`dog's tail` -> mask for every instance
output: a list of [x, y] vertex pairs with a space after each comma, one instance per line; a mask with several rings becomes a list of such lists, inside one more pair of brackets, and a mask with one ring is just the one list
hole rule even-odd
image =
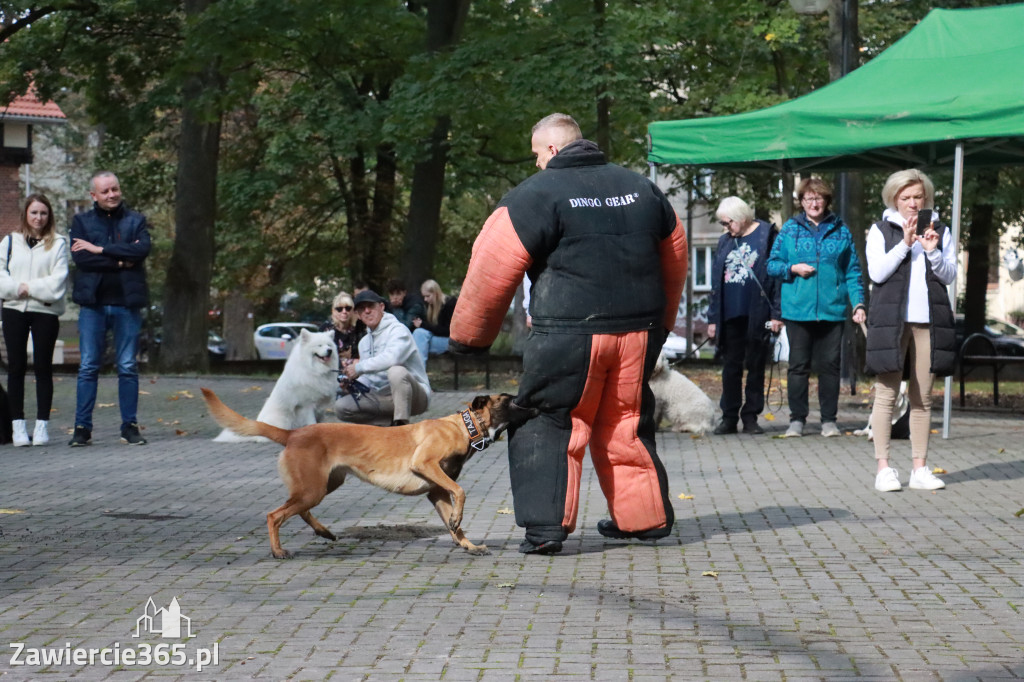
[[283, 445], [285, 444], [291, 431], [254, 420], [248, 419], [227, 407], [212, 390], [202, 387], [201, 390], [208, 407], [216, 422], [221, 426], [240, 436], [247, 437], [262, 436]]

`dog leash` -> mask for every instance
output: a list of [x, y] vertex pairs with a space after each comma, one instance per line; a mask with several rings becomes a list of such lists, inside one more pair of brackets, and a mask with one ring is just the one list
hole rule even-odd
[[481, 430], [478, 424], [478, 420], [470, 408], [459, 413], [462, 418], [470, 437], [470, 447], [479, 452], [485, 449], [493, 442], [486, 433]]
[[339, 372], [338, 380], [339, 384], [338, 395], [345, 394], [351, 396], [357, 407], [361, 409], [360, 400], [365, 397], [369, 401], [380, 402], [370, 395], [371, 389], [360, 381], [348, 379], [344, 373]]
[[[776, 357], [775, 349], [780, 333], [770, 333], [767, 352], [770, 354], [768, 365], [768, 375], [765, 390], [765, 404], [768, 414], [774, 415], [775, 411], [771, 406], [770, 398], [775, 370], [779, 363]], [[784, 396], [779, 383], [779, 400], [777, 408], [782, 409]]]

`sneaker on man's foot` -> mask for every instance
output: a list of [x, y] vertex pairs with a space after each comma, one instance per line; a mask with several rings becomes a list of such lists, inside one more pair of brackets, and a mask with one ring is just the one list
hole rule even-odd
[[945, 483], [931, 472], [926, 465], [913, 470], [908, 483], [908, 487], [912, 489], [931, 490], [941, 489], [945, 487]]
[[804, 422], [800, 421], [791, 421], [787, 430], [783, 436], [787, 438], [792, 437], [803, 437]]
[[713, 430], [713, 435], [720, 435], [733, 434], [737, 433], [737, 426], [736, 422], [727, 421], [723, 419], [719, 423]]
[[76, 425], [74, 429], [73, 439], [69, 442], [69, 446], [74, 447], [86, 446], [91, 444], [91, 430], [85, 427]]
[[121, 432], [121, 442], [131, 445], [142, 445], [147, 443], [146, 439], [141, 436], [139, 429], [138, 424], [133, 422], [122, 427]]
[[888, 466], [877, 473], [875, 483], [875, 489], [881, 492], [892, 492], [901, 490], [902, 487], [898, 478], [898, 473], [896, 469]]
[[835, 422], [823, 422], [821, 430], [821, 435], [826, 438], [831, 437], [836, 437], [842, 435]]

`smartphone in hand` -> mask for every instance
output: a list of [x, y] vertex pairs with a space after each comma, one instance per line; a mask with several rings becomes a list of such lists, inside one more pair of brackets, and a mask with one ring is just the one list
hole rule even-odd
[[919, 236], [923, 236], [930, 225], [932, 221], [932, 209], [923, 209], [918, 211], [916, 233]]

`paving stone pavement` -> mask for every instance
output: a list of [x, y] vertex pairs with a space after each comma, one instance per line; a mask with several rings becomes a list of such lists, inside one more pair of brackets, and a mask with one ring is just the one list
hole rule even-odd
[[[0, 447], [0, 680], [74, 679], [357, 680], [983, 680], [1024, 678], [1024, 543], [1017, 511], [1024, 505], [1024, 421], [1016, 414], [955, 410], [951, 440], [933, 436], [930, 463], [948, 470], [945, 491], [875, 493], [871, 445], [853, 435], [823, 440], [812, 422], [804, 439], [778, 439], [787, 423], [782, 409], [765, 436], [658, 434], [678, 520], [674, 533], [657, 544], [606, 540], [594, 527], [608, 512], [589, 463], [584, 470], [579, 526], [557, 557], [519, 555], [503, 442], [470, 461], [460, 480], [468, 494], [464, 527], [471, 540], [487, 542], [493, 554], [473, 557], [455, 546], [425, 498], [392, 495], [362, 483], [350, 481], [323, 502], [316, 515], [340, 537], [335, 543], [318, 538], [297, 518], [283, 526], [282, 541], [297, 557], [281, 562], [269, 556], [264, 514], [285, 500], [276, 469], [277, 446], [212, 443], [218, 430], [206, 413], [197, 388], [209, 384], [233, 407], [254, 416], [273, 384], [267, 379], [144, 377], [140, 413], [150, 445], [135, 448], [117, 443], [116, 379], [103, 378], [92, 447], [67, 448], [73, 410], [74, 377], [60, 377], [49, 447]], [[194, 637], [163, 637], [145, 621], [150, 597], [154, 607], [171, 609], [174, 598]], [[454, 413], [473, 393], [438, 392], [430, 416]], [[839, 423], [849, 429], [862, 425], [868, 413], [858, 400], [845, 400]], [[896, 442], [894, 463], [906, 481], [910, 445]], [[88, 657], [89, 649], [109, 651], [80, 663], [52, 663], [61, 652]], [[138, 664], [148, 654], [163, 663]], [[116, 651], [123, 664], [107, 665]]]

